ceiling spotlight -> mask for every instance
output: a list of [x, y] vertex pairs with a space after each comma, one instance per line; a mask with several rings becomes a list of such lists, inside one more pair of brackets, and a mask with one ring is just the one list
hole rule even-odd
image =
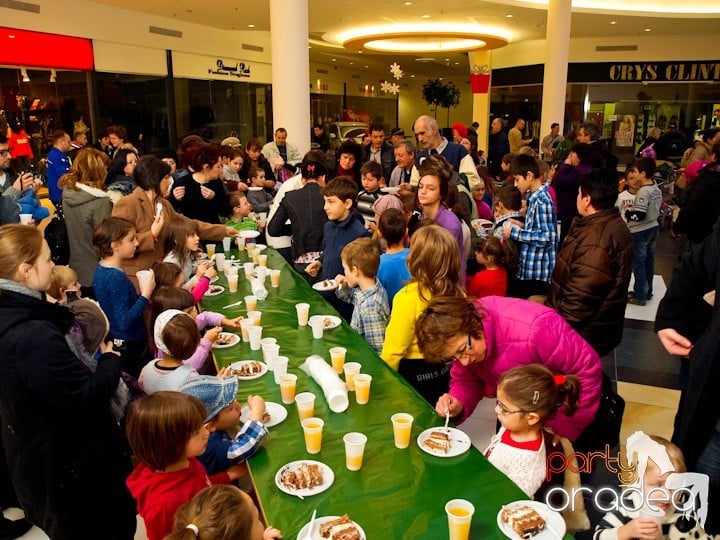
[[612, 25], [616, 25], [617, 23], [617, 21], [613, 20], [614, 21], [610, 21], [609, 24]]
[[334, 58], [331, 59], [333, 60], [331, 61], [336, 62], [336, 59]]
[[404, 4], [402, 5], [406, 6], [410, 6], [414, 3], [410, 1], [406, 1], [402, 3]]
[[250, 28], [255, 28], [255, 24], [248, 24], [247, 27]]
[[29, 83], [30, 81], [30, 79], [28, 75], [27, 68], [23, 67], [21, 67], [21, 70], [22, 82]]
[[651, 29], [649, 28], [645, 28], [644, 31], [647, 32], [651, 32]]
[[50, 73], [50, 77], [49, 81], [50, 83], [54, 83], [56, 82], [57, 74], [55, 69], [51, 69]]
[[509, 19], [514, 18], [514, 15], [512, 14], [507, 14], [505, 17]]
[[431, 15], [427, 14], [423, 14], [425, 15], [421, 15], [420, 18], [425, 19], [430, 19], [431, 17]]

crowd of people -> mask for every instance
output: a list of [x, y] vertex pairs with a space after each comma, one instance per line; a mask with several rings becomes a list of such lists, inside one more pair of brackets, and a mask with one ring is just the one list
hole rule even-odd
[[[315, 126], [316, 148], [302, 156], [279, 127], [270, 143], [231, 137], [218, 146], [188, 135], [175, 150], [147, 156], [129, 142], [123, 126], [109, 127], [107, 146], [78, 149], [71, 161], [69, 134], [57, 132], [47, 164], [50, 199], [62, 212], [70, 246], [67, 264], [54, 266], [55, 253], [34, 226], [42, 217], [17, 225], [19, 212], [3, 215], [0, 230], [0, 360], [2, 441], [10, 472], [2, 489], [15, 493], [29, 520], [55, 539], [94, 537], [133, 538], [136, 511], [144, 518], [149, 539], [196, 537], [204, 527], [224, 527], [233, 538], [281, 538], [279, 531], [261, 524], [253, 501], [231, 484], [248, 473], [245, 465], [268, 433], [262, 419], [266, 404], [259, 395], [246, 398], [251, 416], [234, 436], [229, 432], [239, 424], [238, 381], [225, 370], [215, 371], [208, 353], [223, 327], [238, 328], [242, 319], [196, 309], [216, 272], [203, 256], [203, 242], [233, 237], [241, 230], [257, 230], [310, 283], [334, 279], [338, 289], [321, 293], [362, 337], [440, 414], [462, 425], [483, 397], [494, 396], [500, 429], [485, 453], [489, 460], [532, 497], [544, 482], [547, 430], [587, 452], [618, 442], [598, 439], [603, 378], [601, 359], [620, 344], [627, 302], [642, 305], [653, 295], [654, 254], [662, 194], [655, 181], [656, 159], [643, 155], [618, 174], [616, 158], [597, 144], [597, 126], [585, 123], [561, 160], [553, 159], [563, 141], [557, 124], [543, 141], [540, 158], [530, 150], [519, 120], [509, 140], [495, 119], [487, 167], [472, 141], [476, 126], [453, 125], [453, 140], [445, 139], [434, 117], [420, 116], [413, 125], [417, 146], [396, 128], [388, 138], [382, 125], [372, 124], [365, 147], [347, 140], [331, 158]], [[679, 443], [691, 471], [716, 472], [718, 449], [715, 412], [703, 420], [703, 443], [688, 437], [689, 424], [699, 424], [692, 412], [713, 402], [714, 394], [704, 386], [712, 376], [718, 347], [704, 343], [711, 315], [698, 298], [715, 287], [718, 228], [708, 221], [691, 239], [696, 246], [661, 305], [660, 338], [671, 353], [703, 357], [701, 367], [690, 367], [688, 390], [701, 388], [702, 398], [685, 398], [678, 419]], [[2, 201], [35, 197], [39, 184], [34, 175], [14, 175], [5, 164], [7, 140], [0, 137]], [[688, 188], [688, 207], [707, 205], [720, 145], [714, 142], [707, 163]], [[699, 309], [662, 309], [691, 297]], [[711, 477], [711, 496], [720, 484], [717, 473]], [[234, 519], [218, 514], [219, 507], [229, 507]], [[634, 290], [628, 294], [631, 273], [635, 276]]]

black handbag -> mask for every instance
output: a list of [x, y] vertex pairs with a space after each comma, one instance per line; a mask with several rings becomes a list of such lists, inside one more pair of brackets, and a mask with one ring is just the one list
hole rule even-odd
[[598, 451], [603, 451], [608, 444], [611, 449], [619, 444], [620, 432], [625, 405], [625, 401], [613, 388], [610, 378], [603, 372], [600, 402], [594, 420], [583, 432], [574, 443], [575, 450], [583, 452]]
[[66, 265], [69, 263], [70, 251], [68, 234], [61, 203], [57, 203], [56, 210], [54, 217], [46, 227], [44, 232], [44, 236], [49, 246], [51, 253], [51, 258], [56, 265]]

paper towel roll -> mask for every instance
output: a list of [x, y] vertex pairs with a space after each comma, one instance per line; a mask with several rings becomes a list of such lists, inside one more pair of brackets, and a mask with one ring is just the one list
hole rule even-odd
[[319, 384], [322, 389], [329, 407], [332, 412], [342, 412], [347, 410], [349, 403], [346, 384], [342, 381], [332, 367], [320, 356], [314, 355], [307, 358], [305, 362], [299, 366], [303, 371], [309, 375]]

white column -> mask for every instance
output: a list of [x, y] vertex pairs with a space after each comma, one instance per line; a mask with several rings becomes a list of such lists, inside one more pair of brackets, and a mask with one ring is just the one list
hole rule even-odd
[[310, 108], [308, 38], [308, 0], [270, 0], [271, 55], [272, 63], [272, 91], [274, 132], [280, 126], [288, 131], [288, 142], [297, 147], [303, 156], [310, 148], [311, 119]]
[[562, 134], [564, 130], [564, 125], [569, 48], [571, 21], [571, 0], [549, 0], [547, 19], [546, 46], [541, 119], [541, 137], [549, 134], [551, 123], [559, 122]]

